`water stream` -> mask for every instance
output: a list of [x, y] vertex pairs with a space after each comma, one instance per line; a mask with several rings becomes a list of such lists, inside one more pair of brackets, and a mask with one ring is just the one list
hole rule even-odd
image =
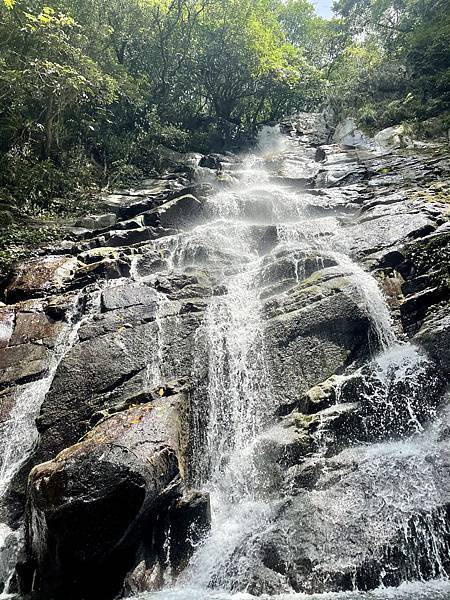
[[[0, 428], [0, 500], [4, 497], [13, 478], [31, 454], [38, 439], [38, 432], [36, 426], [36, 421], [42, 404], [51, 386], [60, 363], [77, 341], [79, 328], [89, 320], [94, 313], [98, 311], [100, 302], [100, 290], [93, 290], [92, 294], [87, 297], [83, 318], [80, 317], [81, 298], [78, 294], [74, 297], [65, 317], [65, 321], [52, 349], [47, 371], [44, 377], [21, 386], [17, 392], [13, 407], [8, 419], [1, 423]], [[0, 523], [0, 573], [1, 581], [5, 581], [4, 592], [0, 594], [0, 598], [9, 598], [8, 589], [9, 581], [12, 575], [23, 538], [23, 527], [13, 531], [6, 523]]]
[[[283, 599], [398, 600], [409, 598], [443, 600], [450, 597], [450, 589], [441, 560], [448, 550], [448, 533], [444, 520], [431, 511], [421, 523], [413, 521], [418, 511], [427, 511], [427, 497], [434, 507], [444, 493], [429, 467], [440, 443], [439, 436], [426, 433], [416, 412], [423, 389], [423, 379], [428, 377], [427, 359], [409, 344], [400, 341], [385, 300], [374, 278], [349, 257], [347, 234], [336, 215], [311, 216], [308, 192], [294, 191], [282, 179], [308, 177], [318, 168], [306, 150], [299, 148], [275, 128], [264, 129], [257, 152], [247, 157], [238, 170], [234, 168], [235, 186], [219, 190], [208, 200], [209, 221], [177, 237], [176, 243], [164, 239], [160, 243], [171, 252], [173, 266], [185, 266], [207, 248], [203, 263], [227, 291], [211, 299], [197, 337], [200, 370], [207, 371], [206, 383], [198, 381], [204, 392], [195, 398], [197, 415], [192, 473], [195, 485], [210, 492], [213, 518], [211, 532], [197, 550], [185, 572], [161, 592], [144, 594], [142, 598], [172, 600], [243, 600], [251, 597], [246, 584], [253, 559], [252, 551], [240, 553], [241, 548], [274, 527], [274, 517], [283, 501], [283, 491], [265, 493], [263, 472], [254, 464], [257, 441], [271, 425], [272, 380], [267, 360], [263, 303], [258, 277], [264, 267], [264, 257], [259, 254], [254, 231], [262, 225], [276, 228], [278, 247], [292, 253], [297, 281], [303, 279], [304, 263], [295, 252], [317, 253], [317, 261], [331, 261], [348, 277], [354, 295], [371, 322], [372, 376], [376, 383], [367, 393], [368, 401], [379, 404], [381, 411], [396, 412], [396, 397], [405, 397], [413, 438], [352, 447], [342, 452], [323, 471], [316, 490], [304, 494], [302, 506], [291, 514], [298, 520], [285, 530], [286, 537], [304, 535], [305, 544], [317, 543], [317, 569], [347, 570], [376, 544], [387, 543], [395, 531], [403, 531], [399, 547], [404, 547], [403, 580], [438, 579], [429, 583], [407, 583], [391, 589], [388, 585], [372, 592], [358, 592], [357, 572], [353, 573], [355, 592], [306, 595], [295, 593], [287, 577]], [[330, 490], [325, 483], [330, 469], [353, 465], [356, 471]], [[424, 551], [419, 555], [407, 545], [411, 530], [421, 530]], [[326, 442], [312, 460], [325, 462]], [[431, 562], [436, 566], [433, 572], [425, 572]], [[395, 493], [402, 486], [401, 496]]]
[[[192, 269], [214, 283], [214, 291], [205, 302], [204, 318], [194, 337], [192, 377], [194, 381], [192, 454], [190, 458], [190, 484], [211, 494], [212, 530], [198, 546], [186, 570], [175, 579], [169, 567], [165, 575], [166, 589], [138, 596], [142, 600], [248, 600], [255, 597], [294, 600], [449, 600], [450, 584], [447, 579], [450, 535], [443, 507], [450, 492], [445, 485], [448, 414], [437, 405], [425, 410], [422, 399], [435, 384], [436, 375], [427, 357], [401, 337], [375, 278], [353, 260], [338, 201], [334, 210], [317, 211], [317, 196], [295, 184], [318, 172], [313, 150], [281, 134], [278, 128], [264, 128], [257, 149], [230, 168], [231, 186], [218, 186], [205, 205], [206, 220], [189, 230], [155, 240], [151, 249], [172, 276], [187, 277]], [[276, 484], [279, 468], [259, 453], [279, 431], [274, 409], [276, 401], [265, 310], [272, 291], [266, 275], [277, 260], [284, 256], [287, 275], [277, 284], [276, 295], [285, 297], [308, 279], [308, 265], [315, 263], [314, 276], [344, 281], [345, 293], [352, 298], [370, 325], [368, 359], [335, 378], [335, 401], [322, 412], [312, 438], [315, 444], [304, 465], [284, 466], [284, 483]], [[53, 352], [47, 376], [22, 388], [9, 421], [1, 425], [0, 499], [36, 441], [35, 419], [62, 359], [76, 341], [81, 323], [74, 308]], [[138, 256], [131, 272], [132, 279], [155, 289], [155, 338], [146, 373], [149, 390], [167, 383], [178, 357], [166, 355], [175, 342], [180, 343], [184, 332], [178, 330], [180, 301], [161, 274], [139, 275]], [[262, 549], [272, 536], [277, 537], [279, 562], [289, 566], [277, 572], [277, 595], [264, 590], [257, 592], [252, 578]], [[343, 404], [353, 407], [357, 395], [359, 431], [346, 446], [333, 448], [337, 441], [331, 425]], [[13, 566], [21, 534], [0, 523], [0, 562], [6, 570]], [[315, 562], [311, 572], [296, 574], [289, 546], [306, 549]], [[317, 476], [313, 487], [296, 489], [297, 469], [310, 466]], [[329, 573], [342, 575], [350, 592], [314, 594], [318, 579], [324, 589], [341, 589]], [[360, 565], [366, 562], [377, 589], [363, 592]], [[94, 294], [84, 320], [98, 309], [99, 295]]]

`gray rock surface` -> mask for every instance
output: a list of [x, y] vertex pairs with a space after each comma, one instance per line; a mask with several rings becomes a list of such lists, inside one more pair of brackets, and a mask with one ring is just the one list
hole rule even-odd
[[[321, 116], [301, 114], [283, 124], [294, 144], [284, 157], [266, 157], [270, 175], [263, 185], [256, 181], [250, 196], [235, 202], [242, 221], [221, 238], [210, 224], [223, 216], [219, 193], [228, 194], [245, 167], [239, 157], [224, 155], [180, 155], [167, 151], [166, 159], [175, 171], [103, 198], [101, 213], [79, 221], [65, 243], [15, 267], [4, 291], [5, 305], [0, 305], [0, 422], [8, 422], [25, 383], [40, 385], [52, 362], [56, 367], [36, 421], [41, 439], [12, 479], [0, 513], [15, 528], [23, 513], [27, 476], [31, 473], [27, 507], [28, 550], [16, 569], [24, 592], [34, 578], [37, 600], [95, 600], [162, 587], [167, 569], [180, 573], [209, 522], [209, 497], [191, 488], [192, 440], [189, 436], [191, 398], [206, 407], [207, 347], [203, 345], [209, 308], [228, 293], [227, 278], [244, 265], [254, 265], [252, 284], [261, 303], [261, 317], [271, 389], [267, 395], [269, 427], [255, 440], [254, 468], [261, 471], [261, 495], [274, 507], [270, 524], [251, 533], [231, 559], [227, 579], [232, 589], [256, 593], [309, 592], [351, 589], [355, 581], [362, 590], [411, 577], [408, 539], [424, 549], [420, 557], [426, 579], [437, 576], [425, 555], [438, 522], [449, 522], [448, 427], [430, 434], [428, 446], [420, 440], [422, 428], [433, 427], [450, 373], [448, 181], [450, 162], [443, 153], [402, 148], [383, 131], [390, 153], [373, 153], [352, 122], [336, 130], [332, 145], [330, 122]], [[434, 360], [399, 353], [390, 369], [372, 359], [376, 349], [367, 303], [355, 281], [355, 273], [339, 257], [348, 254], [376, 277], [388, 300], [398, 341], [412, 340]], [[279, 210], [289, 213], [288, 225], [301, 221], [305, 226], [293, 249], [288, 232], [276, 225]], [[76, 336], [62, 349], [57, 341], [76, 303]], [[408, 503], [406, 518], [397, 502], [399, 483]], [[208, 183], [191, 183], [194, 171], [208, 171]], [[413, 448], [397, 446], [412, 432], [419, 434]], [[163, 548], [170, 536], [176, 550], [170, 564]], [[434, 482], [428, 498], [419, 490], [424, 476]], [[267, 187], [280, 185], [283, 191], [273, 202]], [[436, 549], [445, 566], [447, 546]]]
[[340, 144], [353, 147], [362, 147], [364, 148], [370, 146], [370, 140], [359, 128], [357, 124], [353, 118], [349, 117], [337, 125], [333, 135], [333, 141]]

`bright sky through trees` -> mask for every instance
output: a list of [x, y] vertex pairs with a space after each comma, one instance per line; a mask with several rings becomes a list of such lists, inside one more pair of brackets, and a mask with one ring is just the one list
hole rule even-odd
[[332, 0], [317, 0], [313, 3], [315, 4], [317, 13], [322, 17], [328, 19], [332, 17], [333, 16], [332, 9]]

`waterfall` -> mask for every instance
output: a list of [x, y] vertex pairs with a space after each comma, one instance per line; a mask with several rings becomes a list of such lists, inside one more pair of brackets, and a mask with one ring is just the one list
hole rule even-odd
[[391, 316], [385, 300], [374, 278], [346, 254], [348, 250], [348, 243], [345, 230], [339, 224], [335, 217], [321, 219], [310, 219], [296, 223], [278, 225], [279, 238], [289, 245], [294, 246], [299, 243], [302, 239], [306, 239], [312, 247], [319, 249], [324, 255], [334, 258], [337, 264], [349, 273], [355, 291], [358, 295], [371, 322], [376, 343], [375, 348], [381, 347], [384, 351], [397, 342], [397, 336], [394, 329]]
[[[186, 402], [184, 430], [177, 433], [182, 463], [175, 493], [201, 497], [207, 510], [211, 505], [211, 529], [200, 539], [193, 534], [185, 564], [177, 566], [175, 521], [149, 539], [148, 553], [160, 535], [157, 568], [142, 560], [142, 568], [152, 574], [141, 589], [164, 589], [144, 593], [140, 600], [249, 600], [256, 597], [283, 600], [446, 600], [450, 593], [450, 539], [447, 479], [448, 411], [442, 407], [442, 378], [435, 364], [419, 348], [409, 342], [391, 312], [375, 276], [358, 264], [351, 235], [355, 214], [348, 216], [346, 189], [314, 189], [313, 180], [322, 167], [314, 160], [315, 148], [281, 134], [279, 127], [264, 127], [253, 151], [229, 161], [215, 182], [212, 170], [195, 169], [199, 179], [207, 180], [213, 189], [201, 205], [198, 220], [133, 248], [130, 278], [101, 283], [101, 290], [87, 288], [88, 303], [80, 319], [78, 297], [53, 350], [47, 375], [20, 388], [10, 420], [1, 426], [0, 498], [5, 495], [13, 478], [29, 457], [38, 438], [34, 422], [62, 360], [78, 340], [78, 329], [103, 308], [105, 286], [129, 288], [145, 297], [145, 312], [137, 298], [110, 341], [117, 356], [133, 357], [122, 333], [137, 311], [148, 333], [140, 358], [142, 396], [152, 412], [156, 393], [162, 415], [173, 390], [181, 389]], [[0, 522], [0, 564], [5, 582], [15, 564], [23, 534]]]
[[[165, 590], [144, 596], [166, 600], [252, 598], [246, 592], [253, 554], [239, 555], [240, 548], [274, 528], [275, 516], [285, 509], [283, 491], [269, 490], [271, 474], [257, 463], [261, 440], [273, 424], [272, 405], [274, 390], [267, 354], [260, 276], [265, 264], [254, 240], [255, 226], [275, 227], [278, 247], [292, 258], [295, 282], [300, 286], [305, 277], [305, 257], [315, 253], [318, 270], [337, 269], [348, 278], [349, 292], [371, 323], [371, 357], [367, 365], [336, 379], [336, 407], [355, 382], [364, 382], [360, 397], [376, 413], [376, 428], [369, 419], [367, 435], [392, 429], [391, 417], [404, 410], [410, 439], [350, 446], [334, 459], [326, 459], [329, 440], [326, 421], [316, 430], [317, 452], [308, 460], [325, 465], [317, 489], [303, 494], [303, 505], [284, 535], [304, 535], [306, 544], [311, 535], [324, 540], [317, 552], [317, 576], [326, 568], [350, 570], [352, 562], [369, 556], [374, 544], [382, 545], [401, 530], [398, 545], [404, 555], [401, 580], [438, 578], [438, 582], [426, 584], [405, 583], [391, 591], [387, 587], [366, 593], [358, 592], [358, 571], [352, 573], [355, 591], [336, 596], [343, 600], [406, 598], [446, 599], [450, 591], [442, 558], [448, 549], [446, 521], [432, 507], [439, 503], [439, 491], [430, 472], [429, 458], [439, 444], [439, 425], [433, 425], [431, 434], [422, 424], [421, 405], [425, 379], [433, 386], [428, 359], [414, 347], [400, 340], [389, 310], [375, 279], [351, 258], [347, 231], [335, 215], [314, 216], [310, 210], [308, 192], [294, 191], [284, 184], [284, 177], [310, 177], [317, 168], [311, 158], [275, 128], [263, 128], [256, 151], [244, 158], [241, 167], [232, 171], [237, 183], [225, 189], [220, 188], [208, 200], [209, 221], [171, 240], [157, 241], [170, 253], [172, 267], [188, 266], [201, 256], [204, 266], [215, 276], [225, 292], [210, 299], [203, 322], [196, 335], [193, 447], [191, 461], [192, 484], [211, 493], [212, 531], [198, 547], [185, 572]], [[328, 490], [327, 478], [331, 476], [336, 465], [359, 465], [350, 480]], [[295, 593], [286, 578], [284, 599], [324, 597]], [[412, 531], [422, 539], [423, 553], [416, 552], [409, 541]], [[394, 499], [397, 485], [403, 485], [404, 498]], [[434, 572], [420, 574], [432, 562]], [[437, 415], [431, 408], [425, 419], [433, 419]]]
[[67, 323], [56, 341], [54, 350], [52, 354], [46, 376], [36, 381], [24, 385], [22, 389], [17, 393], [12, 411], [8, 420], [3, 422], [0, 427], [0, 452], [1, 456], [0, 469], [0, 498], [4, 495], [12, 478], [29, 455], [38, 435], [35, 426], [35, 421], [38, 415], [42, 403], [50, 387], [59, 364], [74, 343], [81, 322], [76, 323], [78, 310], [79, 299], [77, 297], [66, 319]]

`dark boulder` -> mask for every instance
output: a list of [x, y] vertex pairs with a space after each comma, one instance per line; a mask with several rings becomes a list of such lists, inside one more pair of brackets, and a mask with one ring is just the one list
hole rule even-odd
[[199, 166], [202, 167], [212, 169], [218, 171], [222, 170], [222, 166], [220, 160], [220, 159], [217, 155], [211, 154], [204, 156], [200, 159]]
[[434, 359], [439, 364], [446, 375], [450, 378], [450, 313], [448, 304], [444, 304], [436, 310], [431, 312], [424, 321], [420, 329], [414, 338], [414, 341], [424, 348]]
[[272, 374], [273, 410], [279, 414], [285, 412], [283, 407], [292, 405], [312, 386], [320, 383], [356, 360], [362, 360], [370, 355], [369, 342], [370, 320], [358, 302], [358, 298], [352, 287], [350, 277], [334, 267], [319, 271], [294, 287], [285, 294], [266, 300], [264, 312], [266, 319], [266, 339], [269, 368]]
[[184, 390], [167, 397], [163, 397], [141, 406], [134, 407], [104, 419], [79, 443], [61, 452], [53, 461], [35, 467], [30, 475], [26, 522], [27, 540], [27, 558], [22, 567], [21, 587], [25, 593], [33, 582], [34, 597], [47, 599], [112, 598], [117, 593], [127, 572], [138, 564], [143, 549], [148, 557], [155, 556], [160, 550], [156, 540], [162, 516], [169, 512], [172, 521], [181, 525], [176, 535], [182, 536], [195, 521], [204, 529], [207, 525], [208, 505], [199, 499], [181, 500], [185, 473], [189, 396]]
[[203, 202], [194, 196], [187, 194], [165, 203], [161, 206], [145, 213], [144, 214], [144, 222], [146, 226], [169, 228], [182, 228], [191, 226], [201, 218], [203, 209]]

